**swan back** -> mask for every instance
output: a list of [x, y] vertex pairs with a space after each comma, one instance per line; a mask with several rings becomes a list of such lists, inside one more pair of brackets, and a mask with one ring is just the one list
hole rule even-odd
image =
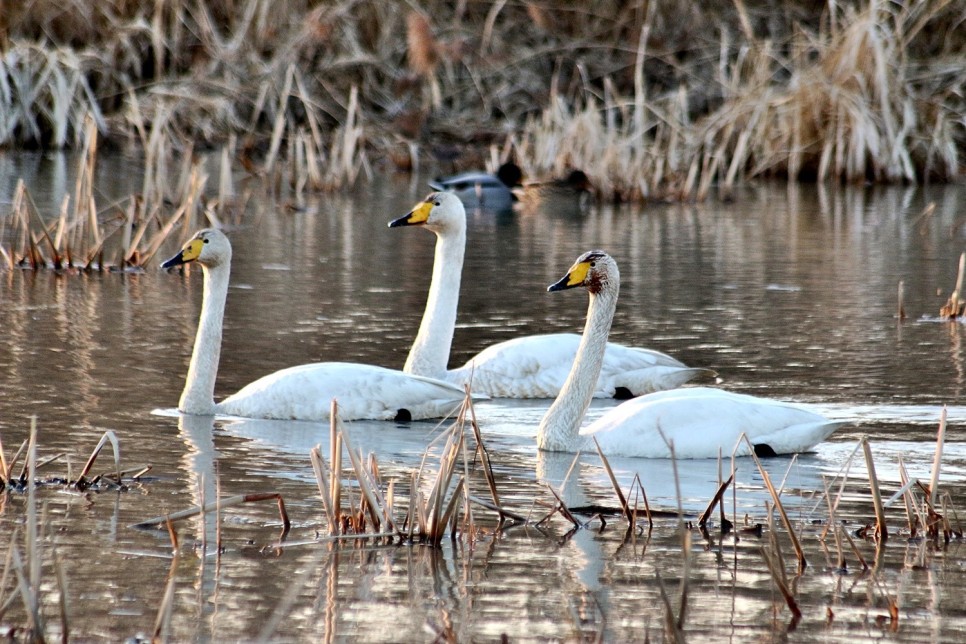
[[744, 441], [738, 442], [743, 433], [753, 445], [767, 445], [776, 454], [787, 454], [808, 451], [844, 424], [789, 403], [706, 387], [692, 387], [655, 393], [628, 401], [614, 408], [580, 431], [581, 436], [594, 436], [606, 454], [635, 457], [668, 458], [671, 454], [667, 441], [673, 442], [675, 456], [679, 458], [714, 458], [721, 454], [728, 457], [737, 446], [736, 455], [747, 455], [751, 451]]
[[582, 254], [571, 267], [562, 279], [548, 287], [549, 292], [581, 287], [588, 291], [590, 298], [585, 327], [573, 366], [558, 396], [542, 420], [537, 433], [537, 444], [539, 448], [551, 451], [574, 451], [573, 446], [580, 440], [578, 434], [579, 426], [594, 394], [603, 363], [609, 331], [616, 308], [620, 279], [616, 262], [605, 252], [597, 250]]

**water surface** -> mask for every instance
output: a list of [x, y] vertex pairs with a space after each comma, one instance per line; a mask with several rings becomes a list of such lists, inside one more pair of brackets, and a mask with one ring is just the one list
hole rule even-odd
[[[465, 640], [639, 640], [664, 634], [660, 579], [674, 598], [685, 571], [676, 520], [660, 520], [652, 533], [626, 535], [621, 518], [574, 533], [563, 519], [494, 534], [495, 516], [475, 507], [478, 536], [432, 548], [363, 543], [340, 547], [317, 541], [325, 524], [307, 451], [329, 437], [327, 423], [230, 421], [151, 414], [177, 405], [200, 306], [201, 273], [78, 274], [2, 270], [0, 276], [0, 434], [8, 459], [27, 435], [31, 415], [39, 418], [41, 457], [64, 453], [42, 476], [77, 470], [106, 429], [119, 435], [124, 464], [151, 464], [153, 478], [128, 491], [81, 494], [42, 489], [50, 528], [44, 542], [61, 556], [68, 585], [70, 628], [78, 639], [119, 639], [151, 633], [169, 574], [176, 580], [171, 637], [176, 640], [235, 640], [267, 635], [300, 640], [433, 641], [439, 632]], [[881, 552], [877, 573], [862, 573], [857, 558], [849, 554], [849, 574], [838, 573], [834, 541], [818, 541], [828, 510], [818, 499], [824, 479], [841, 472], [861, 436], [869, 435], [886, 496], [897, 489], [900, 457], [912, 476], [928, 480], [941, 408], [947, 406], [950, 419], [942, 482], [956, 504], [966, 486], [963, 325], [935, 319], [953, 284], [964, 231], [958, 206], [966, 196], [962, 187], [828, 189], [779, 185], [747, 187], [733, 203], [595, 207], [582, 216], [470, 214], [467, 255], [452, 365], [494, 342], [526, 333], [581, 330], [587, 303], [582, 292], [545, 293], [582, 251], [602, 247], [620, 262], [623, 286], [612, 339], [666, 351], [689, 364], [717, 369], [723, 387], [798, 402], [851, 422], [812, 454], [766, 463], [803, 535], [810, 567], [796, 582], [804, 617], [795, 627], [796, 639], [955, 640], [966, 636], [962, 547], [893, 538]], [[400, 368], [419, 323], [431, 273], [434, 237], [426, 231], [385, 227], [425, 193], [407, 177], [383, 176], [355, 190], [313, 198], [305, 210], [292, 212], [265, 198], [231, 235], [235, 255], [217, 394], [222, 397], [265, 373], [310, 360], [346, 360]], [[704, 536], [693, 531], [685, 634], [718, 640], [772, 639], [789, 630], [789, 614], [761, 558], [765, 538]], [[573, 456], [537, 453], [533, 435], [548, 401], [487, 401], [476, 407], [505, 505], [525, 514], [545, 515], [549, 483], [572, 505], [617, 503], [598, 457], [585, 453], [564, 485]], [[233, 508], [224, 514], [222, 557], [201, 556], [200, 543], [214, 539], [213, 523], [182, 523], [182, 548], [175, 559], [166, 533], [131, 529], [132, 523], [214, 498], [216, 478], [222, 496], [263, 491], [281, 492], [295, 526], [287, 543], [278, 547], [279, 517], [272, 503]], [[717, 486], [718, 464], [710, 460], [679, 464], [677, 486], [670, 461], [612, 459], [625, 490], [638, 475], [654, 508], [700, 513]], [[386, 477], [406, 481], [440, 428], [433, 423], [359, 423], [347, 425], [353, 446], [376, 455]], [[40, 211], [54, 217], [70, 180], [70, 163], [2, 156], [1, 214], [19, 176], [27, 177]], [[728, 510], [740, 523], [767, 523], [767, 492], [754, 464], [742, 458]], [[861, 456], [853, 463], [841, 517], [852, 531], [874, 520]], [[0, 507], [0, 543], [7, 545], [24, 518], [24, 495], [10, 492]], [[46, 565], [50, 629], [57, 629], [53, 569]], [[129, 176], [101, 189], [122, 196], [139, 188]], [[887, 598], [898, 597], [900, 620], [894, 633], [888, 620]], [[906, 321], [896, 319], [898, 282], [905, 282]], [[855, 538], [869, 565], [876, 563], [874, 542]], [[24, 624], [22, 605], [15, 601], [4, 623]], [[906, 524], [901, 502], [889, 509], [896, 530]], [[478, 474], [470, 484], [475, 495], [488, 495]], [[592, 416], [615, 403], [597, 401]]]

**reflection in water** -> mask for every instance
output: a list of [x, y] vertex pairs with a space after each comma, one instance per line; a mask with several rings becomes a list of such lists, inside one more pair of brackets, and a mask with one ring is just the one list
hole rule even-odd
[[[683, 568], [674, 520], [627, 540], [619, 519], [569, 534], [566, 522], [496, 532], [489, 512], [474, 511], [480, 532], [473, 541], [444, 542], [442, 549], [365, 543], [335, 545], [315, 542], [324, 518], [307, 452], [328, 439], [329, 424], [149, 415], [150, 410], [177, 404], [197, 320], [200, 281], [152, 271], [141, 275], [79, 274], [0, 270], [0, 435], [9, 452], [26, 437], [30, 414], [38, 414], [42, 449], [71, 454], [112, 428], [121, 440], [125, 463], [150, 463], [157, 478], [134, 493], [89, 496], [47, 495], [48, 517], [67, 576], [73, 631], [79, 639], [124, 639], [151, 629], [169, 571], [175, 580], [171, 635], [174, 640], [250, 640], [261, 634], [291, 640], [421, 641], [452, 632], [459, 641], [512, 639], [637, 641], [661, 632], [663, 616], [657, 573], [674, 589]], [[811, 496], [847, 462], [860, 436], [868, 434], [886, 495], [897, 490], [899, 457], [914, 478], [928, 481], [941, 406], [948, 405], [949, 429], [941, 485], [956, 503], [966, 482], [963, 325], [935, 320], [953, 284], [963, 240], [963, 187], [828, 190], [826, 186], [750, 186], [734, 203], [593, 207], [579, 217], [543, 212], [498, 217], [470, 212], [466, 262], [451, 363], [458, 364], [494, 342], [523, 334], [580, 330], [586, 311], [544, 292], [574, 256], [601, 247], [622, 263], [622, 294], [612, 333], [615, 341], [663, 350], [691, 365], [715, 368], [729, 389], [801, 402], [825, 414], [852, 422], [812, 454], [763, 462], [773, 482], [784, 481], [783, 501], [803, 529], [810, 569], [796, 584], [805, 615], [794, 636], [805, 641], [849, 639], [858, 631], [901, 641], [961, 641], [966, 621], [951, 607], [963, 592], [962, 545], [890, 540], [882, 553], [882, 574], [832, 574], [838, 555], [817, 540], [825, 505]], [[321, 196], [302, 211], [281, 213], [265, 199], [253, 221], [233, 230], [235, 288], [229, 293], [218, 397], [277, 369], [316, 360], [343, 360], [401, 368], [423, 313], [433, 257], [431, 236], [393, 234], [384, 225], [425, 193], [420, 182], [385, 176], [360, 191]], [[486, 401], [475, 406], [506, 507], [539, 515], [552, 484], [570, 505], [616, 505], [612, 485], [596, 454], [582, 454], [564, 486], [573, 455], [537, 454], [533, 436], [549, 401]], [[706, 541], [694, 536], [687, 636], [739, 641], [786, 637], [787, 617], [761, 561], [759, 539], [712, 536]], [[225, 511], [220, 527], [225, 551], [215, 557], [216, 526], [213, 514], [182, 524], [183, 548], [174, 564], [166, 533], [129, 530], [130, 523], [212, 500], [218, 483], [224, 496], [269, 491], [283, 495], [296, 528], [280, 549], [275, 508], [249, 506]], [[352, 448], [376, 454], [385, 478], [406, 481], [440, 430], [434, 423], [347, 423]], [[674, 510], [678, 498], [669, 461], [610, 460], [624, 491], [639, 476], [653, 507]], [[54, 157], [17, 170], [51, 191], [29, 186], [43, 217], [56, 213], [74, 167]], [[718, 465], [713, 461], [691, 461], [678, 468], [683, 509], [690, 517], [702, 511], [718, 484]], [[741, 459], [730, 512], [760, 522], [768, 496], [753, 462]], [[840, 516], [851, 530], [870, 520], [864, 462], [853, 463]], [[22, 498], [10, 492], [1, 499], [0, 532], [8, 541], [22, 518]], [[901, 596], [899, 632], [878, 625], [882, 596]], [[895, 319], [895, 292], [904, 280], [908, 320]], [[10, 155], [0, 158], [0, 192], [10, 193], [16, 182], [4, 174]], [[897, 529], [906, 523], [899, 500], [888, 518]], [[487, 491], [471, 469], [471, 493], [486, 497]], [[588, 422], [614, 404], [595, 400]], [[873, 563], [873, 545], [858, 539], [857, 548]], [[931, 218], [918, 218], [928, 202], [937, 204]]]

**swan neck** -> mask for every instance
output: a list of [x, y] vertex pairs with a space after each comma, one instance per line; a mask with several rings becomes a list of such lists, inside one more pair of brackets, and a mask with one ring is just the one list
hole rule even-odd
[[190, 362], [184, 390], [179, 403], [179, 410], [191, 414], [213, 414], [215, 409], [214, 392], [221, 347], [224, 311], [226, 302], [230, 270], [228, 264], [212, 267], [203, 266], [204, 281], [202, 307], [192, 355]]
[[537, 435], [538, 448], [549, 451], [576, 451], [583, 448], [585, 440], [579, 436], [579, 429], [586, 411], [595, 393], [603, 363], [610, 329], [617, 304], [617, 284], [596, 294], [591, 293], [586, 323], [571, 371], [560, 392], [541, 422]]
[[431, 282], [425, 310], [419, 329], [404, 367], [406, 373], [437, 378], [445, 378], [456, 322], [461, 276], [465, 251], [466, 229], [462, 226], [455, 230], [438, 231]]

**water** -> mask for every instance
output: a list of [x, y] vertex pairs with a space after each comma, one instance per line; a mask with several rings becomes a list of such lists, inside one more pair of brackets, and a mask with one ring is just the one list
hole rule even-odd
[[[325, 523], [307, 451], [329, 437], [327, 424], [218, 420], [152, 414], [177, 404], [201, 302], [200, 274], [65, 275], [0, 271], [0, 436], [8, 459], [28, 434], [30, 416], [38, 416], [41, 457], [66, 454], [40, 472], [41, 477], [77, 472], [106, 429], [117, 433], [124, 465], [151, 464], [150, 478], [126, 492], [71, 493], [54, 486], [40, 490], [50, 525], [43, 545], [57, 550], [66, 580], [71, 633], [78, 639], [118, 639], [151, 634], [169, 577], [175, 578], [171, 639], [219, 641], [257, 638], [261, 632], [292, 640], [433, 641], [438, 633], [466, 640], [639, 640], [664, 637], [660, 577], [675, 606], [682, 569], [680, 536], [672, 519], [659, 520], [652, 533], [627, 536], [620, 517], [574, 533], [563, 519], [494, 534], [495, 516], [477, 507], [475, 518], [484, 533], [438, 549], [366, 543], [338, 547], [317, 541]], [[818, 541], [828, 511], [815, 495], [848, 462], [859, 437], [868, 434], [886, 497], [898, 489], [900, 457], [912, 476], [928, 481], [941, 407], [947, 405], [950, 423], [941, 483], [956, 504], [966, 486], [963, 325], [935, 319], [953, 284], [963, 241], [963, 187], [826, 189], [764, 185], [748, 188], [729, 204], [599, 207], [581, 217], [470, 214], [469, 242], [452, 363], [456, 365], [494, 341], [534, 332], [580, 330], [587, 305], [582, 292], [545, 293], [582, 251], [602, 247], [620, 261], [623, 287], [612, 339], [664, 350], [692, 365], [714, 368], [732, 390], [796, 401], [852, 422], [810, 455], [770, 460], [766, 466], [801, 530], [810, 567], [795, 583], [804, 618], [795, 626], [795, 639], [957, 640], [966, 634], [960, 598], [966, 581], [960, 542], [945, 547], [895, 536], [881, 552], [876, 573], [865, 572], [846, 544], [849, 575], [838, 574], [834, 541]], [[433, 236], [421, 230], [385, 228], [425, 192], [404, 177], [385, 176], [352, 192], [318, 197], [296, 213], [265, 200], [231, 235], [235, 255], [217, 394], [223, 397], [264, 373], [311, 360], [347, 360], [400, 368], [419, 323], [432, 265]], [[768, 538], [703, 536], [693, 531], [685, 634], [718, 641], [783, 638], [793, 625], [759, 551]], [[564, 486], [573, 456], [537, 453], [533, 438], [547, 401], [489, 401], [476, 406], [506, 507], [543, 517], [552, 483], [570, 505], [617, 505], [598, 457], [585, 454]], [[611, 460], [625, 491], [638, 474], [654, 508], [700, 514], [717, 486], [718, 464], [700, 461], [679, 465], [679, 493], [670, 461]], [[222, 495], [280, 492], [295, 527], [281, 546], [278, 510], [272, 501], [225, 510], [222, 557], [201, 556], [200, 543], [216, 536], [197, 519], [179, 523], [180, 555], [174, 559], [167, 532], [131, 529], [130, 524], [214, 498], [216, 478]], [[439, 429], [434, 423], [359, 423], [348, 424], [353, 446], [376, 454], [385, 478], [406, 481]], [[17, 176], [25, 176], [41, 211], [53, 215], [70, 183], [71, 164], [38, 157], [0, 156], [0, 202], [9, 201]], [[768, 494], [753, 463], [740, 461], [736, 497], [725, 495], [739, 522], [766, 523]], [[852, 531], [874, 520], [861, 453], [853, 463], [839, 516]], [[0, 507], [0, 542], [5, 548], [23, 523], [25, 497], [11, 492]], [[44, 563], [45, 617], [53, 633], [59, 628], [54, 567]], [[124, 196], [140, 183], [125, 174], [121, 184], [106, 180], [101, 194]], [[905, 281], [907, 321], [895, 319], [898, 281]], [[27, 621], [18, 598], [1, 623], [21, 626]], [[874, 543], [856, 538], [857, 547], [870, 566], [876, 563]], [[894, 531], [906, 525], [901, 500], [888, 511]], [[887, 598], [899, 599], [898, 631], [890, 631]], [[472, 493], [488, 497], [482, 478], [474, 474]], [[110, 469], [108, 449], [94, 471]], [[596, 401], [591, 416], [615, 403]], [[791, 545], [782, 541], [791, 574]], [[936, 212], [918, 217], [930, 201]]]

